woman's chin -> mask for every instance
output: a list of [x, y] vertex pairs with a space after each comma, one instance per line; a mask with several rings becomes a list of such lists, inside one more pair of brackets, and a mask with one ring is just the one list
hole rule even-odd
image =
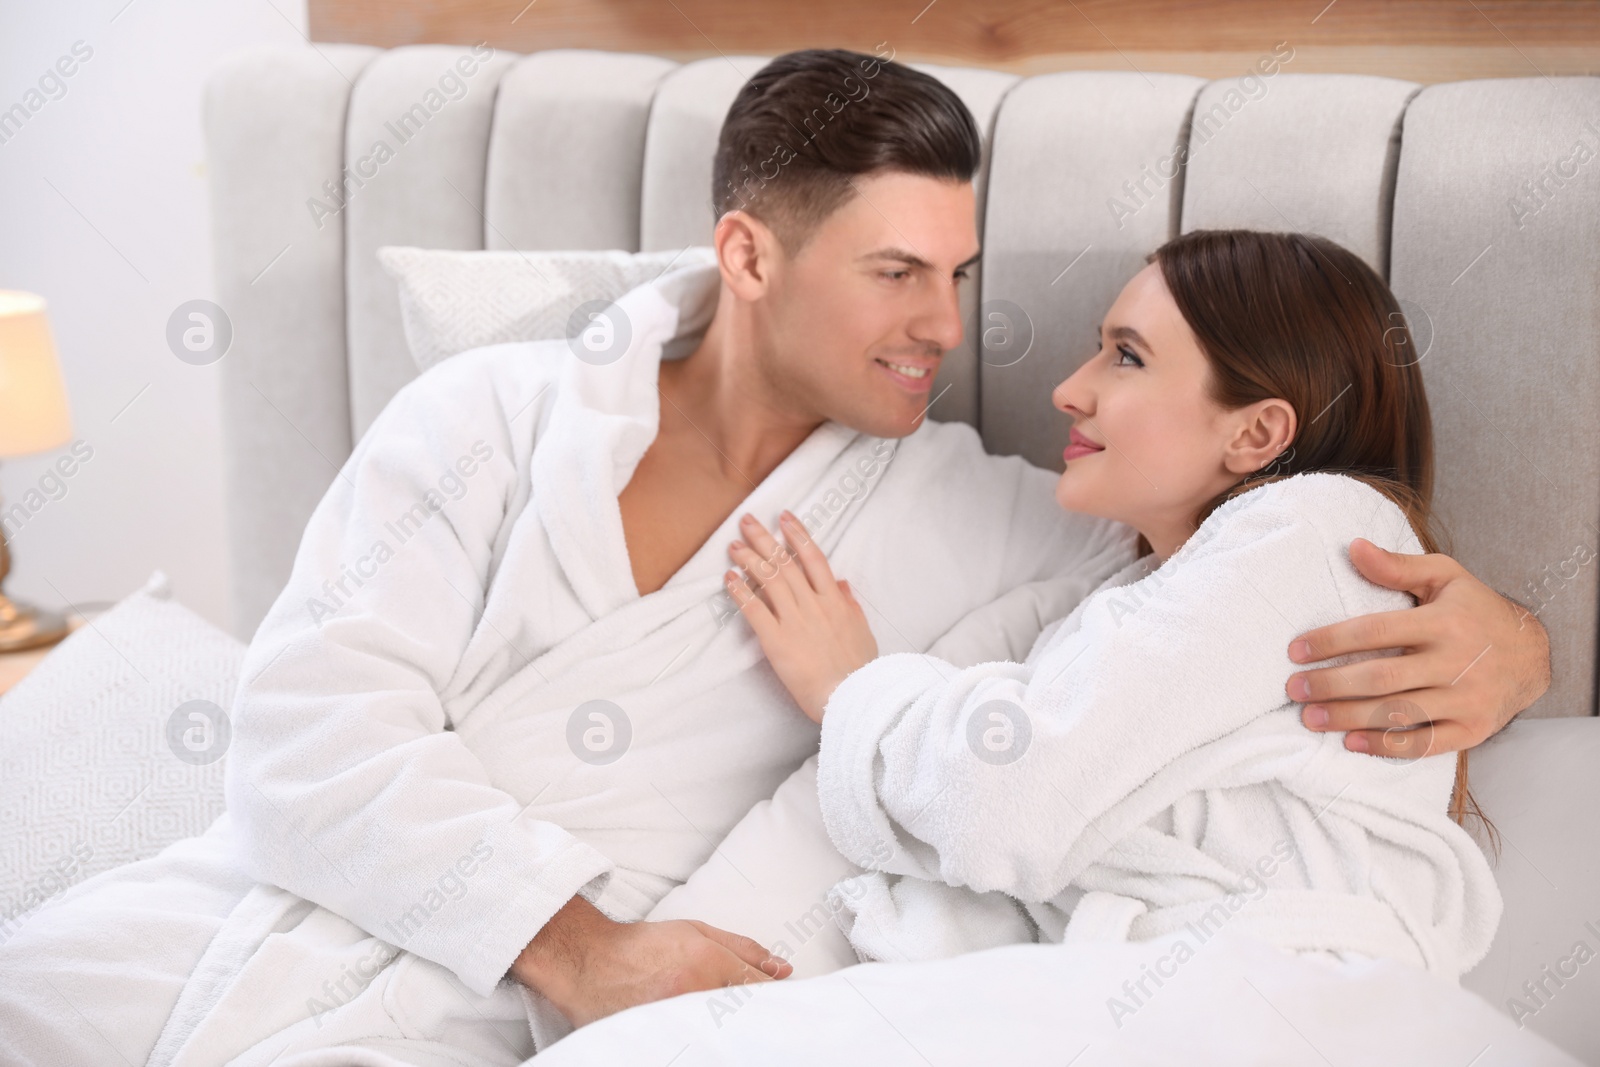
[[1106, 513], [1103, 502], [1099, 500], [1099, 495], [1093, 491], [1093, 487], [1085, 484], [1081, 472], [1075, 472], [1070, 469], [1061, 475], [1055, 488], [1055, 499], [1061, 508], [1068, 511], [1108, 518], [1115, 517]]

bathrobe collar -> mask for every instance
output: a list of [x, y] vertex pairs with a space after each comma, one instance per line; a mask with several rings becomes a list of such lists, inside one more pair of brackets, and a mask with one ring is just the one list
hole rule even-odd
[[[634, 581], [617, 498], [657, 434], [659, 422], [658, 370], [664, 351], [671, 357], [691, 352], [713, 318], [721, 277], [715, 262], [679, 268], [616, 299], [613, 308], [632, 334], [621, 356], [610, 364], [590, 365], [566, 351], [548, 424], [534, 448], [530, 473], [534, 488], [532, 498], [554, 554], [580, 602], [593, 618], [600, 618], [641, 597]], [[747, 510], [770, 521], [783, 507], [793, 507], [813, 488], [818, 472], [863, 435], [831, 421], [820, 426], [735, 509], [662, 590], [690, 583], [706, 585], [706, 595], [713, 594], [729, 564], [724, 546], [737, 535], [738, 518]]]

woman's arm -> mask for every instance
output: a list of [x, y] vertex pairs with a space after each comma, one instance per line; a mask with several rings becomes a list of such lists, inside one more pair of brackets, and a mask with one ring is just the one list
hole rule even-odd
[[[880, 869], [1038, 900], [1059, 892], [1084, 849], [1095, 851], [1093, 821], [1181, 756], [1286, 703], [1282, 687], [1294, 667], [1284, 651], [1293, 635], [1362, 610], [1398, 606], [1404, 597], [1364, 583], [1347, 562], [1344, 530], [1381, 530], [1380, 541], [1403, 547], [1404, 516], [1371, 489], [1345, 478], [1314, 476], [1289, 489], [1270, 486], [1224, 506], [1167, 566], [1135, 586], [1109, 590], [1087, 602], [1074, 632], [1058, 634], [1033, 664], [995, 663], [959, 670], [933, 657], [905, 654], [880, 658], [842, 681], [825, 704], [818, 789], [828, 830], [843, 853], [863, 866], [888, 843], [894, 854]], [[778, 611], [762, 644], [780, 646], [785, 627]]]

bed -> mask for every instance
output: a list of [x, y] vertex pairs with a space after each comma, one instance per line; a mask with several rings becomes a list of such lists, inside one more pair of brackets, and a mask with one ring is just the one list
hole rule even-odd
[[[1082, 342], [1143, 257], [1173, 233], [1222, 225], [1315, 231], [1349, 246], [1385, 275], [1402, 299], [1430, 390], [1438, 445], [1438, 511], [1452, 551], [1475, 574], [1528, 605], [1550, 631], [1555, 683], [1532, 710], [1473, 755], [1473, 789], [1501, 833], [1496, 870], [1507, 912], [1490, 955], [1463, 986], [1579, 1058], [1600, 1059], [1600, 728], [1594, 717], [1600, 521], [1600, 184], [1590, 164], [1600, 139], [1587, 117], [1600, 114], [1600, 78], [1495, 79], [1425, 86], [1388, 78], [1294, 73], [1293, 50], [1268, 50], [1241, 78], [1213, 81], [1156, 72], [1065, 72], [1023, 77], [985, 69], [923, 66], [965, 99], [984, 133], [987, 154], [979, 177], [981, 259], [963, 307], [966, 339], [945, 359], [932, 416], [973, 424], [990, 450], [1058, 467], [1066, 426], [1042, 399], [1088, 346]], [[711, 157], [723, 113], [764, 57], [720, 56], [690, 64], [652, 56], [575, 50], [513, 55], [486, 48], [312, 46], [240, 54], [213, 75], [205, 99], [217, 299], [233, 322], [233, 346], [221, 363], [235, 638], [246, 640], [284, 584], [303, 526], [355, 442], [414, 374], [394, 282], [376, 260], [380, 246], [521, 251], [616, 249], [649, 252], [706, 244], [711, 233]], [[1041, 1041], [1074, 1023], [1027, 994], [1052, 987], [1093, 998], [1057, 961], [1009, 948], [916, 973], [875, 964], [827, 980], [831, 985], [764, 993], [736, 1022], [775, 1041], [770, 1058], [800, 1062], [874, 1046], [873, 1062], [941, 1062], [1002, 1041], [1005, 1013], [1040, 1021]], [[699, 1002], [647, 1015], [632, 1012], [568, 1039], [593, 1057], [696, 1050], [708, 1063], [739, 1057], [702, 1040], [718, 1015]], [[1391, 974], [1374, 974], [1364, 994], [1375, 1011], [1450, 1011]], [[872, 1010], [779, 1056], [780, 1037], [853, 995]], [[943, 990], [963, 1011], [906, 1003], [906, 990]], [[1247, 953], [1218, 954], [1216, 981]], [[1059, 1063], [1085, 1053], [1089, 1040], [1059, 1047]], [[1206, 1015], [1205, 996], [1170, 1010]], [[1283, 1044], [1262, 1061], [1292, 1062]]]

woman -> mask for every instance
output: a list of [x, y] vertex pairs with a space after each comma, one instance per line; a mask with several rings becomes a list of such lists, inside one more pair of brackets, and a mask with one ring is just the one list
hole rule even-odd
[[1294, 635], [1354, 614], [1409, 606], [1409, 596], [1367, 584], [1347, 559], [1357, 536], [1396, 552], [1434, 551], [1428, 508], [1432, 478], [1431, 428], [1423, 383], [1395, 297], [1364, 261], [1329, 240], [1303, 235], [1211, 230], [1167, 242], [1126, 286], [1100, 326], [1099, 352], [1054, 391], [1054, 404], [1074, 421], [1056, 496], [1062, 507], [1129, 523], [1148, 552], [1041, 634], [1025, 663], [989, 663], [963, 670], [924, 654], [877, 655], [862, 609], [791, 515], [783, 520], [786, 549], [748, 517], [725, 581], [795, 701], [823, 727], [817, 789], [828, 833], [843, 854], [869, 871], [847, 892], [851, 944], [866, 959], [930, 958], [1020, 940], [1146, 939], [1186, 929], [1203, 938], [1223, 924], [1291, 951], [1400, 959], [1454, 979], [1487, 953], [1501, 903], [1484, 855], [1457, 822], [1469, 807], [1463, 765], [1444, 755], [1404, 763], [1347, 751], [1341, 735], [1306, 731], [1300, 704], [1284, 699]]

